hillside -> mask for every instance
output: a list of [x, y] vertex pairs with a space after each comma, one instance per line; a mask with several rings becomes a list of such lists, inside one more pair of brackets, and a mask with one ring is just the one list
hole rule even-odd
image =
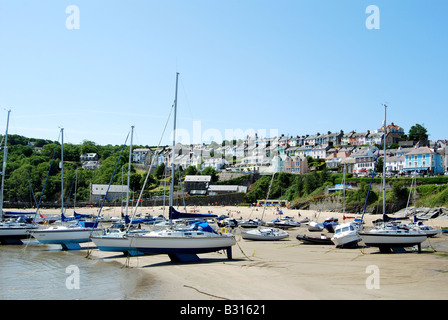
[[[27, 203], [33, 206], [40, 201], [57, 203], [61, 196], [61, 181], [60, 158], [61, 148], [59, 142], [28, 138], [16, 135], [8, 135], [8, 155], [5, 179], [4, 202], [15, 203]], [[74, 184], [76, 176], [76, 198], [78, 202], [89, 201], [89, 184], [108, 184], [111, 180], [114, 172], [113, 184], [121, 184], [126, 178], [129, 153], [129, 146], [100, 146], [90, 141], [84, 141], [81, 145], [64, 144], [64, 199], [74, 199]], [[324, 165], [321, 170], [301, 175], [282, 173], [275, 174], [269, 197], [271, 199], [281, 199], [288, 200], [293, 208], [309, 208], [313, 206], [320, 209], [335, 207], [342, 208], [342, 196], [341, 191], [328, 196], [327, 188], [342, 182], [342, 174], [329, 172]], [[436, 176], [432, 177], [417, 177], [418, 188], [416, 196], [417, 206], [432, 207], [448, 207], [448, 176]], [[266, 198], [272, 175], [261, 176], [251, 175], [238, 175], [225, 178], [223, 173], [222, 181], [216, 181], [217, 184], [241, 184], [250, 186], [244, 201], [249, 204]], [[387, 207], [396, 211], [401, 209], [408, 201], [411, 178], [401, 177], [387, 179]], [[371, 178], [354, 178], [349, 174], [346, 181], [354, 188], [346, 191], [346, 204], [347, 212], [356, 212], [363, 209]], [[154, 176], [150, 176], [143, 198], [163, 194], [165, 188], [161, 185], [163, 169], [161, 166], [155, 170]], [[370, 193], [367, 204], [369, 212], [377, 212], [382, 206], [382, 198], [379, 194], [381, 178], [373, 178], [373, 189]], [[102, 165], [95, 171], [81, 169], [80, 155], [84, 153], [98, 153]], [[131, 166], [130, 190], [141, 190], [146, 173]], [[216, 173], [209, 167], [205, 173], [211, 174], [218, 179]], [[186, 168], [182, 173], [182, 177], [189, 173], [191, 168]], [[1, 152], [0, 159], [4, 158]]]

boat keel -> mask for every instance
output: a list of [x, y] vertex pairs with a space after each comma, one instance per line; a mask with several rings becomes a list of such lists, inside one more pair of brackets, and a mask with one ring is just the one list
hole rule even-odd
[[169, 253], [168, 255], [170, 258], [172, 262], [195, 262], [200, 261], [200, 259], [196, 254], [178, 253]]
[[77, 243], [61, 243], [62, 249], [65, 250], [79, 250], [83, 248]]
[[23, 243], [20, 239], [16, 238], [9, 238], [5, 237], [5, 238], [0, 239], [0, 243], [2, 244], [9, 245], [23, 245]]
[[232, 260], [232, 247], [229, 247], [226, 249], [227, 255], [228, 260]]

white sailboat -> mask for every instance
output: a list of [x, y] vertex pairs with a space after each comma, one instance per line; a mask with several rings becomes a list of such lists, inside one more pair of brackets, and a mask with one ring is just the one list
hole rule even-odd
[[9, 122], [10, 110], [8, 110], [6, 130], [4, 140], [4, 152], [3, 159], [1, 184], [0, 201], [0, 244], [22, 244], [21, 239], [25, 239], [29, 237], [28, 231], [38, 228], [34, 224], [29, 222], [23, 221], [23, 217], [16, 220], [5, 220], [4, 217], [3, 207], [4, 197], [4, 182], [6, 169], [7, 157], [7, 142]]
[[[259, 227], [253, 230], [247, 231], [242, 231], [242, 238], [247, 240], [266, 241], [271, 241], [284, 239], [289, 237], [289, 234], [285, 230], [277, 228], [267, 227], [263, 228]], [[263, 211], [261, 220], [263, 220], [265, 211], [267, 204], [267, 200], [269, 197], [270, 190], [272, 185], [275, 173], [273, 173], [271, 179], [266, 198], [265, 204], [263, 208]]]
[[[195, 261], [199, 260], [196, 254], [226, 250], [228, 259], [232, 259], [232, 246], [236, 244], [235, 235], [226, 233], [222, 234], [216, 232], [206, 223], [200, 222], [184, 228], [177, 228], [173, 227], [161, 230], [133, 234], [129, 233], [121, 237], [92, 237], [93, 241], [100, 250], [126, 252], [132, 254], [143, 254], [147, 255], [158, 254], [167, 254], [172, 261]], [[177, 212], [173, 206], [173, 196], [175, 172], [175, 143], [176, 121], [177, 104], [178, 72], [176, 75], [176, 86], [174, 106], [174, 120], [172, 160], [172, 177], [170, 187], [170, 201], [169, 205], [170, 217]], [[189, 216], [186, 212], [183, 216]]]
[[[85, 227], [81, 225], [76, 220], [73, 224], [53, 225], [46, 228], [32, 230], [30, 233], [36, 240], [43, 244], [60, 244], [64, 250], [76, 250], [81, 248], [80, 243], [89, 242], [91, 241], [90, 237], [92, 233], [97, 234], [102, 234], [102, 228], [92, 227]], [[63, 144], [64, 146], [63, 137], [63, 128], [61, 128], [61, 138], [62, 136], [61, 145], [61, 216], [64, 212], [63, 183]]]
[[[407, 224], [407, 227], [411, 229], [416, 229], [424, 233], [429, 237], [433, 237], [440, 233], [442, 229], [438, 229], [431, 227], [433, 226], [424, 225], [422, 221], [428, 219], [422, 218], [417, 217], [416, 199], [417, 186], [417, 182], [416, 180], [417, 176], [417, 172], [414, 172], [412, 181], [405, 214], [406, 216], [413, 215], [414, 222]], [[413, 212], [409, 212], [409, 204], [411, 197], [412, 192], [414, 197], [413, 201], [414, 203]], [[413, 187], [415, 189], [412, 191]]]
[[359, 233], [362, 240], [367, 246], [378, 247], [381, 252], [389, 252], [394, 248], [402, 248], [417, 246], [420, 253], [421, 247], [421, 243], [427, 239], [427, 235], [425, 233], [415, 229], [403, 228], [391, 223], [386, 223], [385, 219], [386, 209], [386, 194], [385, 190], [386, 162], [386, 110], [387, 106], [384, 104], [384, 136], [383, 141], [384, 145], [383, 186], [383, 224], [369, 231]]

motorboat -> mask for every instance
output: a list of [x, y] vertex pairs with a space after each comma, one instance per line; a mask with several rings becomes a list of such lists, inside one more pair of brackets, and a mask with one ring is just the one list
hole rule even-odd
[[338, 248], [353, 247], [358, 245], [358, 243], [361, 239], [358, 233], [357, 225], [353, 222], [345, 223], [335, 226], [335, 232], [331, 240], [336, 246]]
[[281, 229], [277, 228], [262, 228], [258, 229], [252, 230], [242, 232], [242, 238], [248, 240], [270, 241], [284, 239], [289, 237], [289, 234], [285, 231]]

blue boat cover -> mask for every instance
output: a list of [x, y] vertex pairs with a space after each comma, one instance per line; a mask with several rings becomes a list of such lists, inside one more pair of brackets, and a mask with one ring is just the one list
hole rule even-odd
[[196, 222], [191, 222], [191, 225], [200, 227], [203, 231], [208, 232], [217, 233], [207, 222], [201, 221], [194, 221]]

